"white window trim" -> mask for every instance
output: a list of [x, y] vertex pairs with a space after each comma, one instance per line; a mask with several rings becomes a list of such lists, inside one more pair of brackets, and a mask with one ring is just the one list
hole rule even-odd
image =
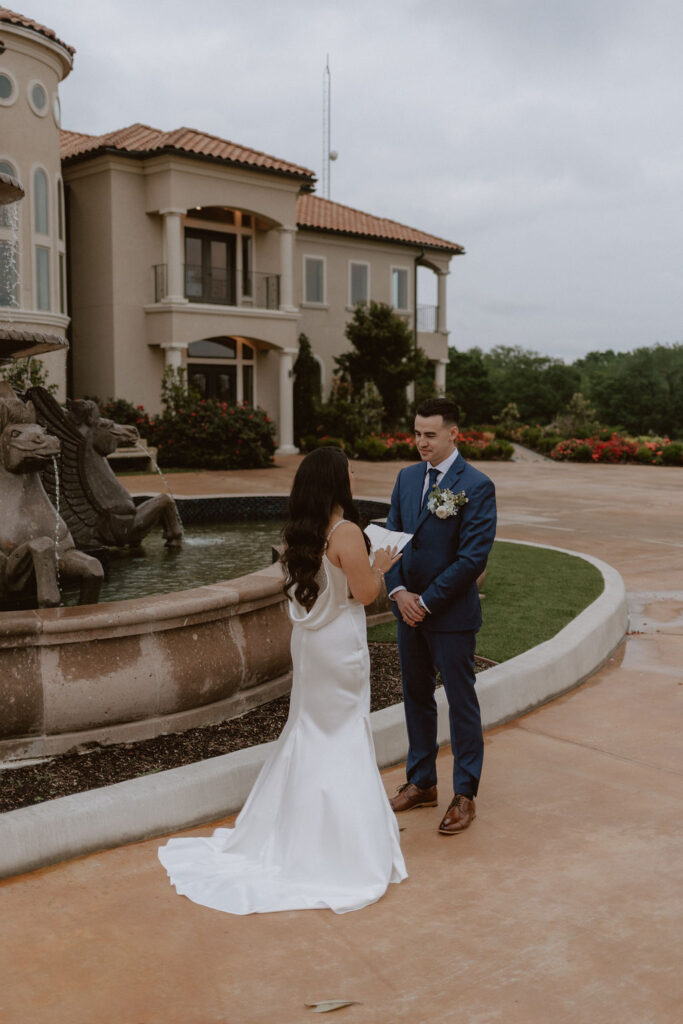
[[393, 265], [390, 267], [389, 284], [389, 288], [390, 302], [393, 307], [393, 277], [395, 271], [403, 271], [406, 275], [406, 296], [408, 304], [404, 307], [396, 306], [393, 308], [400, 312], [412, 312], [410, 289], [410, 275], [409, 268], [404, 265]]
[[12, 84], [12, 93], [7, 99], [0, 98], [0, 106], [4, 106], [8, 107], [13, 105], [19, 97], [19, 89], [16, 78], [9, 69], [4, 67], [0, 68], [0, 72], [9, 79]]
[[[348, 288], [347, 292], [348, 298], [348, 304], [347, 308], [351, 310], [361, 302], [369, 305], [371, 290], [371, 263], [362, 260], [350, 259], [348, 262]], [[367, 271], [367, 276], [366, 280], [367, 288], [367, 293], [364, 299], [354, 303], [352, 293], [352, 266], [364, 266]]]
[[[327, 257], [320, 254], [302, 254], [302, 306], [310, 308], [328, 308], [327, 303]], [[322, 282], [322, 301], [309, 300], [306, 295], [306, 261], [309, 259], [318, 261], [323, 263]]]
[[[15, 237], [13, 227], [0, 225], [0, 240], [14, 243], [17, 277], [15, 291], [15, 305], [7, 307], [0, 306], [1, 312], [10, 309], [22, 309], [22, 263], [23, 249], [21, 244], [22, 232], [22, 206], [20, 202], [17, 209], [17, 233]], [[13, 169], [12, 174], [17, 180], [21, 180], [16, 161], [5, 154], [0, 154], [0, 163], [6, 163]]]
[[[61, 101], [58, 92], [55, 92], [52, 96], [51, 108], [52, 110], [53, 119], [57, 128], [61, 130]], [[59, 110], [59, 115], [57, 114], [57, 110]]]
[[[56, 232], [55, 203], [56, 189], [51, 184], [52, 178], [43, 164], [35, 164], [30, 168], [31, 230], [32, 264], [33, 274], [32, 286], [33, 308], [38, 311], [38, 267], [37, 246], [48, 249], [49, 257], [48, 261], [49, 275], [49, 308], [40, 312], [56, 312], [59, 308], [58, 279], [58, 266], [56, 262], [55, 247]], [[35, 184], [35, 177], [38, 170], [42, 171], [46, 177], [47, 195], [47, 209], [48, 231], [45, 235], [35, 230], [36, 215], [35, 199], [36, 195]]]
[[[202, 365], [229, 366], [236, 367], [236, 396], [235, 401], [238, 405], [244, 401], [243, 374], [243, 366], [253, 366], [253, 408], [258, 407], [258, 370], [257, 366], [259, 350], [251, 341], [242, 342], [240, 338], [235, 338], [236, 346], [236, 354], [235, 358], [225, 357], [204, 357], [190, 356], [188, 346], [185, 365], [188, 373], [190, 367]], [[252, 358], [243, 357], [243, 348], [245, 344], [252, 348], [254, 354]]]
[[[36, 79], [32, 79], [28, 84], [27, 91], [27, 100], [31, 109], [35, 115], [42, 118], [46, 117], [50, 109], [50, 94], [44, 83], [40, 80]], [[35, 85], [39, 85], [43, 89], [45, 96], [45, 105], [42, 110], [36, 106], [33, 100], [32, 92]]]

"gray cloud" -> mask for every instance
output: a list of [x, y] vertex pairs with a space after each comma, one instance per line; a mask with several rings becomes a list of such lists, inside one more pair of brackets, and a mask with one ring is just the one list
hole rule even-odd
[[571, 359], [591, 349], [681, 341], [683, 305], [678, 277], [683, 260], [680, 202], [683, 165], [683, 87], [679, 49], [683, 31], [683, 6], [672, 0], [429, 0], [251, 2], [187, 0], [96, 0], [36, 0], [22, 12], [45, 23], [78, 49], [74, 71], [61, 88], [65, 126], [99, 133], [139, 120], [167, 129], [187, 123], [321, 171], [321, 75], [329, 52], [333, 78], [333, 145], [341, 155], [332, 169], [332, 198], [413, 225], [463, 244], [468, 254], [453, 261], [449, 289], [450, 340], [459, 347], [519, 344]]

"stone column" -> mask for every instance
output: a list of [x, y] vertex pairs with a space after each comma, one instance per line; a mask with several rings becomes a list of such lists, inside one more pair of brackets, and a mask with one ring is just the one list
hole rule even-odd
[[448, 271], [443, 271], [438, 274], [437, 282], [438, 292], [437, 323], [436, 327], [437, 331], [445, 333], [447, 330], [447, 305], [446, 290]]
[[163, 218], [163, 240], [164, 258], [167, 269], [167, 293], [162, 302], [169, 303], [184, 303], [188, 301], [184, 294], [184, 239], [182, 217], [186, 214], [184, 210], [169, 209], [160, 211]]
[[280, 262], [281, 266], [280, 289], [280, 310], [286, 312], [296, 312], [297, 308], [294, 303], [294, 242], [297, 228], [284, 226], [279, 229], [280, 237]]
[[298, 453], [298, 449], [293, 442], [293, 366], [294, 358], [297, 354], [297, 350], [284, 348], [279, 351], [280, 362], [279, 371], [279, 445], [276, 451], [278, 455], [294, 454]]
[[448, 359], [439, 359], [435, 365], [435, 385], [437, 394], [441, 396], [444, 395], [446, 387], [446, 370], [448, 363]]
[[182, 368], [182, 359], [185, 346], [178, 344], [162, 345], [164, 353], [165, 363], [165, 368], [172, 368], [176, 370]]

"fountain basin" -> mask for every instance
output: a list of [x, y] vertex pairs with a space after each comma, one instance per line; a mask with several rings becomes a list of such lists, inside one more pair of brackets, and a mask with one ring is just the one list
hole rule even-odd
[[[279, 564], [238, 578], [179, 592], [98, 605], [0, 612], [0, 759], [57, 754], [89, 742], [108, 743], [140, 740], [161, 734], [214, 723], [235, 716], [288, 691], [291, 685], [290, 625]], [[283, 514], [286, 496], [228, 497], [177, 500], [185, 522], [209, 519], [220, 510], [236, 517], [263, 516], [266, 509]], [[382, 502], [357, 502], [365, 519], [386, 515], [389, 506]], [[381, 599], [368, 609], [369, 615], [385, 614], [388, 607]]]
[[0, 205], [7, 205], [18, 201], [24, 197], [25, 193], [24, 189], [19, 180], [5, 172], [0, 172]]
[[[54, 334], [36, 331], [19, 326], [5, 327], [0, 327], [0, 362], [48, 353], [61, 350], [66, 351], [69, 347], [66, 339]], [[11, 307], [6, 308], [11, 312]]]

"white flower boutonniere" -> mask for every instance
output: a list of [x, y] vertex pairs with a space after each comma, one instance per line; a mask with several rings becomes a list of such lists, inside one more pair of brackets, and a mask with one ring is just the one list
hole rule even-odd
[[469, 502], [464, 490], [456, 494], [447, 489], [441, 489], [437, 486], [434, 486], [429, 495], [427, 506], [430, 512], [434, 513], [439, 519], [445, 519], [457, 515], [460, 508]]

